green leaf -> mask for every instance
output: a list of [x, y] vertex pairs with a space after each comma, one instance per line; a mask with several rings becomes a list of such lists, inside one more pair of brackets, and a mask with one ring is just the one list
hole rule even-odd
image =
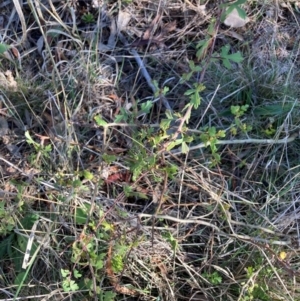
[[171, 111], [170, 110], [166, 110], [165, 114], [166, 114], [167, 119], [173, 119], [173, 115]]
[[78, 179], [76, 179], [72, 182], [72, 186], [75, 188], [78, 188], [82, 186], [82, 182]]
[[234, 54], [229, 54], [230, 46], [228, 45], [221, 47], [221, 55], [222, 61], [224, 65], [227, 69], [230, 69], [231, 67], [230, 60], [233, 62], [239, 63], [244, 60], [240, 52], [232, 53]]
[[90, 207], [90, 205], [86, 204], [85, 203], [85, 207], [77, 207], [75, 211], [75, 221], [77, 225], [83, 225], [85, 224], [87, 219], [88, 219], [88, 215]]
[[45, 152], [48, 153], [52, 151], [52, 146], [50, 143], [48, 146], [47, 144], [44, 148]]
[[[189, 60], [189, 66], [191, 70], [193, 70], [195, 66], [195, 64], [193, 60]], [[198, 45], [200, 43], [199, 41]]]
[[247, 12], [246, 14], [245, 10], [238, 6], [236, 6], [236, 9], [240, 17], [245, 20], [247, 17]]
[[[207, 39], [209, 40], [200, 41], [197, 46], [198, 52], [197, 50], [196, 56], [199, 60], [200, 59], [203, 57], [207, 50], [210, 44], [211, 39]], [[200, 48], [198, 47], [201, 46]]]
[[197, 92], [200, 93], [206, 89], [206, 88], [201, 82], [200, 84], [196, 84], [194, 85], [196, 89]]
[[165, 86], [162, 91], [162, 94], [165, 95], [169, 92], [170, 88], [167, 86]]
[[182, 143], [183, 141], [183, 139], [178, 139], [175, 141], [170, 142], [168, 146], [167, 145], [167, 149], [168, 151], [172, 149], [176, 146]]
[[98, 126], [103, 126], [103, 127], [107, 126], [108, 123], [104, 120], [98, 115], [94, 117], [94, 119]]
[[215, 137], [216, 133], [216, 128], [214, 127], [210, 127], [208, 130], [208, 132], [209, 136], [214, 137]]
[[247, 2], [247, 0], [238, 0], [232, 4], [236, 7], [243, 4]]
[[183, 154], [187, 154], [189, 150], [189, 148], [187, 144], [185, 143], [187, 142], [183, 142], [181, 148]]
[[62, 283], [63, 290], [66, 292], [75, 291], [76, 291], [80, 288], [79, 287], [74, 280], [64, 280]]
[[199, 106], [201, 102], [201, 98], [198, 92], [196, 92], [191, 96], [190, 100], [191, 98], [191, 103], [196, 110]]
[[117, 115], [114, 122], [118, 123], [119, 122], [124, 121], [124, 122], [128, 121], [130, 115], [125, 109], [121, 107], [120, 110], [120, 114]]
[[168, 129], [169, 129], [170, 125], [172, 121], [171, 119], [162, 119], [160, 123], [160, 128], [165, 131]]
[[216, 18], [214, 17], [213, 16], [210, 20], [210, 21], [207, 32], [208, 32], [209, 35], [212, 36], [215, 34], [215, 28]]
[[26, 140], [28, 144], [32, 144], [36, 145], [37, 144], [32, 138], [30, 135], [29, 131], [25, 131], [25, 134]]
[[228, 53], [230, 49], [230, 46], [228, 45], [226, 45], [222, 47], [221, 50], [221, 56], [223, 57], [227, 57]]
[[0, 43], [0, 54], [2, 54], [9, 49], [9, 45], [2, 43]]
[[82, 277], [82, 273], [81, 275], [80, 272], [76, 269], [74, 269], [73, 276], [74, 274], [74, 278], [78, 279], [78, 278]]
[[90, 172], [86, 170], [84, 170], [83, 173], [84, 178], [87, 180], [92, 180], [94, 177], [94, 175]]
[[183, 94], [186, 95], [188, 96], [193, 94], [194, 92], [195, 94], [195, 89], [190, 89], [188, 90]]
[[229, 55], [229, 59], [234, 62], [239, 63], [243, 61], [243, 59], [242, 55], [239, 51], [235, 53]]
[[150, 101], [145, 102], [147, 103], [142, 103], [141, 106], [141, 111], [146, 114], [148, 114], [151, 110], [153, 106], [153, 103]]
[[100, 300], [105, 301], [114, 301], [116, 296], [116, 293], [112, 291], [108, 291], [104, 292], [100, 292], [102, 293], [101, 295], [102, 299], [101, 297]]
[[70, 271], [69, 270], [61, 269], [60, 272], [61, 270], [61, 274], [63, 278], [65, 278], [70, 275]]
[[247, 2], [247, 0], [237, 0], [237, 1], [231, 4], [226, 3], [220, 4], [220, 8], [224, 8], [233, 6], [233, 8], [235, 8], [239, 5], [241, 5]]
[[20, 272], [16, 277], [14, 280], [14, 284], [18, 286], [19, 285], [23, 284], [24, 280], [24, 277], [26, 277], [26, 272]]
[[226, 134], [225, 130], [219, 130], [217, 134], [218, 138], [223, 138], [227, 135]]
[[96, 257], [95, 262], [93, 266], [98, 270], [102, 269], [104, 266], [104, 258], [106, 257], [106, 253], [102, 253], [100, 254]]
[[235, 6], [234, 5], [230, 5], [230, 7], [229, 5], [225, 12], [223, 16], [222, 14], [222, 21], [224, 21], [223, 18], [225, 19], [235, 8]]
[[105, 162], [109, 164], [113, 162], [117, 159], [117, 156], [113, 155], [109, 155], [104, 153], [102, 156], [102, 158]]
[[228, 69], [231, 69], [231, 65], [229, 60], [227, 58], [223, 58], [222, 63], [223, 61], [223, 65]]
[[230, 110], [231, 108], [231, 113], [235, 116], [239, 113], [240, 109], [240, 106], [231, 106]]
[[185, 135], [184, 138], [184, 142], [191, 143], [194, 139], [194, 137], [190, 135]]

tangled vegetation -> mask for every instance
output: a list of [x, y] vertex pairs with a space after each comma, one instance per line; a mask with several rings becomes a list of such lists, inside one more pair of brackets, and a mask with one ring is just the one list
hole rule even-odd
[[292, 0], [237, 1], [167, 0], [85, 0], [29, 0], [25, 2], [14, 0], [0, 3], [0, 296], [0, 300], [168, 300], [234, 300], [243, 301], [300, 300], [299, 207], [299, 169], [300, 25], [300, 3]]

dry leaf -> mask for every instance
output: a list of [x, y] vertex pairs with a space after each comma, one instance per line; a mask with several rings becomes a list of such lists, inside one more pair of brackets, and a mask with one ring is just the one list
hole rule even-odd
[[107, 46], [111, 48], [109, 49], [114, 49], [116, 43], [117, 35], [117, 27], [116, 20], [114, 19], [111, 20], [110, 31], [110, 35], [108, 41]]
[[225, 20], [224, 19], [224, 24], [231, 27], [236, 28], [242, 27], [247, 23], [249, 22], [249, 18], [247, 17], [244, 19], [240, 17], [238, 12], [237, 9], [234, 8], [227, 16]]
[[44, 46], [44, 40], [43, 36], [39, 36], [41, 37], [38, 39], [36, 43], [37, 45], [37, 49], [39, 54], [42, 55], [42, 51]]
[[5, 117], [0, 116], [0, 137], [2, 137], [8, 134], [9, 129], [8, 124], [8, 123]]
[[17, 48], [15, 47], [11, 47], [11, 49], [10, 49], [12, 54], [13, 54], [15, 58], [20, 59], [20, 54]]
[[117, 27], [118, 31], [122, 31], [126, 30], [128, 24], [131, 18], [131, 16], [130, 14], [126, 12], [120, 11], [118, 15], [117, 22]]
[[13, 91], [16, 91], [17, 89], [17, 83], [14, 78], [11, 71], [7, 70], [4, 74], [1, 71], [0, 74], [0, 86], [2, 86]]

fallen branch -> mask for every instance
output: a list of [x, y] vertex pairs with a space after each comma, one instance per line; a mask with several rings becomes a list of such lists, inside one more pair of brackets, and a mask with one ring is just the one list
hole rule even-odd
[[[158, 91], [158, 90], [153, 83], [152, 79], [147, 70], [142, 59], [140, 57], [138, 53], [135, 49], [130, 49], [130, 45], [124, 35], [120, 32], [119, 31], [118, 36], [119, 38], [124, 45], [129, 48], [129, 52], [133, 55], [136, 61], [139, 66], [141, 72], [143, 76], [146, 80], [148, 85], [152, 90], [155, 95]], [[162, 102], [166, 109], [172, 112], [171, 106], [165, 97], [161, 95], [160, 97], [161, 97]]]
[[[250, 139], [252, 138], [237, 140], [217, 140], [217, 142], [215, 142], [215, 145], [221, 145], [240, 144], [271, 144], [269, 145], [276, 144], [284, 144], [289, 143], [293, 141], [300, 136], [297, 132], [292, 135], [281, 139]], [[195, 150], [207, 147], [211, 144], [208, 142], [204, 142], [197, 145], [193, 146], [189, 148], [189, 151]], [[179, 149], [175, 149], [170, 152], [174, 155], [178, 155], [182, 153]]]
[[[271, 245], [291, 245], [292, 243], [291, 239], [285, 240], [278, 240], [266, 239], [258, 237], [253, 237], [246, 235], [241, 235], [234, 232], [232, 233], [226, 233], [222, 231], [219, 227], [207, 221], [202, 220], [198, 219], [182, 219], [166, 215], [157, 215], [147, 214], [141, 213], [143, 214], [138, 214], [138, 218], [140, 221], [143, 217], [146, 218], [152, 218], [168, 220], [182, 224], [197, 224], [199, 225], [211, 227], [213, 229], [219, 234], [223, 236], [230, 237], [238, 239], [245, 240], [253, 242], [258, 242], [267, 243]], [[271, 234], [278, 235], [284, 235], [281, 233], [277, 233], [271, 230], [262, 228], [263, 227], [255, 227], [253, 228], [258, 228], [263, 231]], [[247, 224], [231, 221], [232, 222], [236, 224], [241, 224], [245, 225]]]

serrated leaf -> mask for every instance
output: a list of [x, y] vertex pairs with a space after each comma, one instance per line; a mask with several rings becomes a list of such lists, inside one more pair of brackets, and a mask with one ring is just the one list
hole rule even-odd
[[210, 137], [214, 137], [216, 134], [216, 128], [215, 127], [211, 127], [208, 129], [208, 133]]
[[160, 123], [160, 127], [162, 130], [166, 130], [169, 129], [170, 125], [172, 121], [171, 119], [162, 119]]
[[227, 57], [228, 53], [230, 49], [230, 46], [228, 45], [226, 45], [222, 47], [221, 50], [221, 57]]
[[148, 114], [152, 108], [153, 107], [153, 103], [150, 101], [145, 102], [147, 103], [142, 103], [141, 105], [141, 109], [143, 113]]
[[103, 292], [102, 295], [103, 299], [102, 297], [100, 300], [107, 301], [114, 301], [116, 296], [116, 293], [112, 291], [105, 291], [107, 292]]
[[124, 115], [117, 115], [114, 121], [116, 123], [120, 122], [127, 119], [124, 118]]
[[185, 142], [190, 143], [194, 140], [194, 137], [190, 135], [188, 136], [184, 136], [184, 140]]
[[222, 62], [224, 66], [228, 69], [231, 69], [231, 65], [229, 60], [227, 58], [223, 58]]
[[80, 272], [76, 269], [74, 269], [73, 276], [74, 274], [74, 278], [78, 279], [78, 278], [82, 277], [82, 273], [81, 275]]
[[79, 287], [75, 281], [74, 280], [70, 280], [69, 285], [70, 290], [68, 291], [76, 291], [80, 288]]
[[[195, 64], [193, 60], [189, 60], [189, 66], [191, 70], [192, 68], [192, 71], [195, 66]], [[199, 44], [199, 43], [198, 42], [198, 44]]]
[[201, 98], [198, 92], [195, 92], [191, 97], [191, 103], [196, 110], [199, 106], [201, 102]]
[[60, 272], [61, 270], [61, 274], [63, 278], [64, 278], [70, 275], [70, 271], [69, 270], [61, 269]]
[[236, 52], [236, 53], [231, 54], [227, 57], [232, 61], [238, 63], [242, 62], [243, 60], [243, 58], [240, 52]]
[[223, 130], [219, 130], [217, 136], [221, 138], [224, 138], [226, 136], [226, 132]]

